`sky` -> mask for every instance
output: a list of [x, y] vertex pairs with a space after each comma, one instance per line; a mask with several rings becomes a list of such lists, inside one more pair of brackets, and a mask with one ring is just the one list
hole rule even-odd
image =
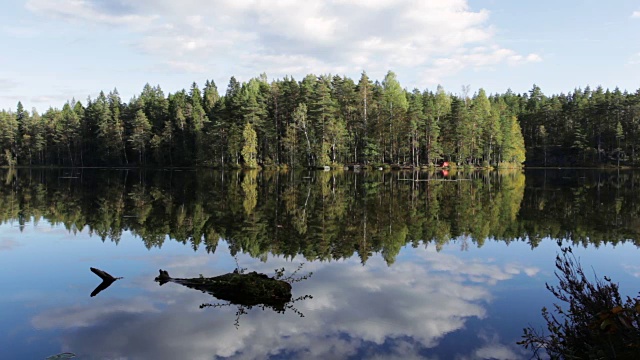
[[640, 1], [620, 0], [549, 1], [477, 0], [80, 0], [4, 0], [0, 12], [0, 109], [15, 109], [18, 100], [28, 109], [35, 107], [40, 113], [51, 107], [59, 107], [72, 98], [82, 101], [116, 88], [125, 102], [140, 93], [145, 84], [159, 85], [166, 94], [189, 88], [194, 81], [202, 87], [206, 80], [214, 80], [223, 95], [232, 76], [244, 82], [265, 72], [271, 81], [289, 76], [299, 80], [309, 73], [345, 75], [357, 81], [363, 71], [372, 79], [381, 81], [389, 70], [395, 72], [402, 87], [434, 90], [439, 83], [450, 93], [461, 93], [466, 85], [472, 93], [483, 87], [488, 93], [504, 93], [508, 88], [518, 93], [528, 92], [536, 83], [546, 95], [564, 93], [587, 86], [636, 91], [640, 83]]

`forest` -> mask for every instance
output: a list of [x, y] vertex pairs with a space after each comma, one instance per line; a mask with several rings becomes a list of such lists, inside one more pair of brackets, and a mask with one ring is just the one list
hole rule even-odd
[[116, 89], [84, 102], [69, 100], [61, 109], [52, 107], [40, 114], [34, 109], [28, 112], [20, 101], [15, 110], [1, 110], [0, 115], [0, 165], [201, 167], [230, 168], [341, 166], [351, 164], [376, 165], [397, 165], [411, 167], [433, 166], [444, 160], [459, 166], [493, 167], [534, 166], [633, 166], [638, 164], [637, 148], [640, 143], [640, 90], [635, 93], [605, 90], [601, 87], [577, 89], [570, 93], [548, 96], [536, 85], [527, 93], [516, 94], [509, 90], [503, 94], [487, 94], [482, 88], [470, 96], [467, 86], [458, 95], [447, 92], [439, 85], [435, 91], [402, 88], [393, 72], [389, 71], [382, 82], [370, 80], [364, 71], [357, 83], [346, 76], [308, 75], [299, 82], [290, 77], [269, 82], [265, 73], [242, 84], [232, 76], [225, 93], [221, 96], [214, 81], [206, 81], [203, 90], [194, 82], [189, 89], [165, 95], [159, 86], [145, 85], [140, 94], [124, 103]]
[[[0, 111], [0, 165], [91, 166], [222, 167], [312, 167], [354, 164], [421, 166], [435, 165], [440, 161], [479, 166], [520, 165], [525, 159], [524, 141], [518, 118], [527, 99], [511, 93], [489, 96], [482, 89], [473, 95], [452, 95], [439, 86], [436, 91], [405, 90], [399, 83], [394, 73], [389, 71], [382, 82], [370, 80], [364, 71], [357, 83], [348, 77], [307, 75], [300, 82], [288, 77], [269, 83], [265, 74], [241, 84], [232, 76], [225, 93], [221, 96], [214, 81], [206, 81], [202, 90], [194, 82], [190, 88], [166, 96], [159, 86], [146, 85], [140, 94], [124, 103], [116, 89], [83, 102], [70, 100], [60, 108], [50, 108], [40, 115], [35, 109], [28, 112], [20, 101], [16, 109]], [[544, 145], [549, 147], [553, 138], [549, 136]]]

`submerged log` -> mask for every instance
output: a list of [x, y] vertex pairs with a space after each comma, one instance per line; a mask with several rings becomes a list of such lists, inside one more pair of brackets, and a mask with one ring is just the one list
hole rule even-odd
[[117, 280], [122, 279], [122, 277], [114, 277], [105, 271], [96, 268], [90, 267], [91, 271], [102, 279], [102, 281], [93, 291], [90, 296], [93, 297], [95, 296], [107, 288]]
[[96, 268], [90, 267], [90, 270], [95, 274], [100, 277], [103, 281], [114, 281], [118, 279], [114, 277], [108, 273], [102, 270]]
[[285, 281], [276, 279], [261, 273], [253, 272], [245, 274], [237, 272], [230, 273], [214, 277], [182, 278], [174, 278], [170, 277], [167, 271], [160, 269], [159, 276], [155, 278], [155, 281], [162, 285], [168, 282], [172, 282], [207, 293], [221, 300], [225, 300], [234, 304], [248, 306], [265, 305], [273, 308], [277, 310], [283, 310], [285, 305], [292, 300], [291, 285]]

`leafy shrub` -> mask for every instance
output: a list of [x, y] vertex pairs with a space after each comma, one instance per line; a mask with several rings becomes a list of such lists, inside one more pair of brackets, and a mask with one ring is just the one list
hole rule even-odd
[[589, 282], [578, 260], [570, 248], [562, 248], [562, 253], [556, 256], [556, 269], [555, 274], [559, 281], [558, 287], [546, 284], [546, 288], [558, 299], [568, 304], [568, 310], [555, 303], [553, 313], [546, 308], [542, 308], [542, 315], [547, 324], [548, 336], [530, 327], [524, 329], [523, 340], [518, 343], [528, 349], [533, 349], [535, 358], [540, 358], [545, 354], [553, 359], [640, 359], [640, 297], [633, 299], [629, 297], [623, 303], [619, 291], [619, 286], [605, 276], [603, 280], [596, 277], [595, 282]]

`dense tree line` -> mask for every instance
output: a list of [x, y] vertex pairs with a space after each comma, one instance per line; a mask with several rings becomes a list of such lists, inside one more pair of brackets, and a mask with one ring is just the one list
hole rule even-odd
[[543, 165], [590, 165], [609, 164], [637, 166], [640, 162], [638, 155], [638, 147], [640, 143], [640, 89], [634, 93], [622, 92], [617, 88], [612, 91], [597, 87], [594, 91], [589, 87], [577, 89], [570, 93], [546, 97], [539, 87], [534, 85], [530, 92], [520, 97], [519, 117], [527, 146], [527, 162]]
[[177, 241], [194, 248], [214, 252], [222, 238], [233, 253], [244, 252], [256, 257], [275, 255], [290, 257], [300, 255], [310, 260], [325, 260], [359, 257], [363, 263], [374, 254], [380, 254], [391, 264], [403, 246], [434, 246], [438, 249], [454, 241], [463, 247], [481, 246], [487, 241], [525, 241], [533, 248], [546, 238], [567, 240], [580, 245], [615, 244], [631, 240], [640, 246], [640, 192], [640, 174], [629, 172], [582, 172], [577, 175], [571, 171], [530, 172], [526, 177], [521, 171], [495, 172], [458, 172], [445, 178], [439, 173], [382, 172], [364, 173], [344, 172], [276, 172], [272, 171], [222, 172], [208, 170], [192, 171], [169, 171], [47, 170], [16, 169], [0, 172], [0, 222], [24, 226], [44, 220], [71, 230], [87, 232], [104, 241], [119, 242], [124, 231], [130, 231], [149, 248], [162, 246], [166, 241]]
[[522, 97], [511, 93], [488, 96], [482, 89], [472, 96], [450, 94], [440, 87], [433, 91], [405, 90], [391, 71], [382, 82], [370, 80], [364, 71], [357, 82], [347, 77], [306, 75], [300, 82], [288, 77], [269, 83], [265, 74], [241, 84], [232, 76], [224, 95], [220, 95], [214, 81], [207, 81], [202, 91], [195, 82], [189, 88], [166, 96], [159, 86], [146, 85], [140, 94], [125, 103], [115, 89], [82, 103], [72, 99], [60, 108], [50, 108], [40, 115], [36, 110], [28, 111], [19, 102], [16, 110], [0, 112], [0, 165], [127, 166], [243, 166], [248, 168], [273, 166], [310, 167], [353, 163], [425, 166], [444, 160], [459, 164], [480, 165], [520, 164], [525, 160], [524, 142], [518, 117], [522, 112]]

